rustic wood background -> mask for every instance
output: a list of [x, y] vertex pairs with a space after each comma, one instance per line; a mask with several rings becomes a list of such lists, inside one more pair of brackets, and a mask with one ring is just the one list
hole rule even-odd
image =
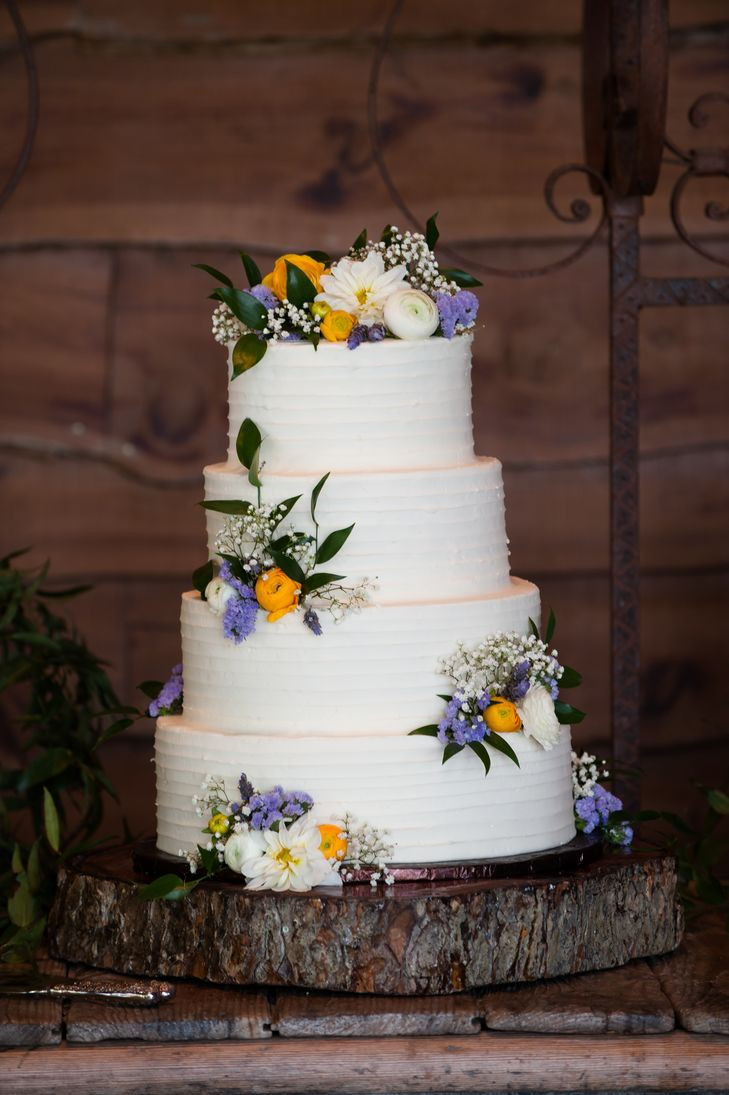
[[[372, 231], [397, 217], [371, 158], [365, 110], [371, 51], [390, 7], [388, 0], [250, 3], [234, 0], [25, 0], [20, 7], [34, 39], [41, 87], [41, 122], [32, 163], [17, 192], [0, 214], [0, 440], [4, 497], [0, 551], [33, 544], [33, 559], [51, 558], [56, 579], [95, 583], [73, 612], [93, 648], [108, 658], [123, 698], [134, 701], [137, 681], [160, 676], [179, 658], [178, 598], [203, 556], [200, 468], [225, 453], [225, 357], [209, 335], [208, 282], [190, 263], [204, 261], [235, 271], [237, 247], [247, 247], [265, 267], [280, 250], [346, 247], [365, 223]], [[443, 236], [471, 255], [514, 267], [557, 258], [580, 233], [557, 222], [544, 207], [541, 184], [552, 167], [580, 157], [580, 3], [409, 0], [383, 73], [381, 112], [387, 161], [400, 189], [421, 217], [439, 209]], [[536, 281], [486, 280], [474, 373], [478, 450], [504, 460], [514, 573], [535, 579], [559, 618], [559, 649], [587, 674], [579, 702], [591, 715], [576, 735], [578, 744], [606, 746], [608, 738], [607, 417], [606, 266], [604, 245], [566, 272]], [[726, 679], [729, 546], [725, 516], [729, 492], [728, 309], [647, 312], [642, 321], [643, 720], [645, 802], [681, 808], [696, 802], [691, 780], [717, 781], [727, 768]], [[727, 112], [717, 108], [716, 127], [698, 139], [686, 123], [687, 106], [704, 91], [729, 89], [729, 16], [725, 0], [674, 0], [668, 131], [679, 145], [725, 143]], [[106, 751], [133, 827], [152, 829], [151, 724], [142, 724]], [[6, 177], [22, 137], [26, 93], [22, 65], [7, 16], [0, 16], [0, 174]], [[669, 274], [714, 271], [675, 239], [666, 212], [674, 168], [668, 167], [645, 213], [644, 269]], [[726, 256], [729, 246], [703, 214], [704, 202], [727, 191], [697, 183], [686, 204], [687, 223]], [[565, 182], [565, 204], [582, 190]], [[14, 748], [6, 725], [5, 756]]]

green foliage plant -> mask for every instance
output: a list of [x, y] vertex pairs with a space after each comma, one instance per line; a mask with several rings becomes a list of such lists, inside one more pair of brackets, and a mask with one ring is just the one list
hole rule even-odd
[[128, 727], [139, 715], [137, 709], [120, 705], [103, 664], [63, 615], [57, 613], [56, 604], [85, 592], [89, 587], [47, 589], [48, 566], [23, 570], [16, 564], [23, 551], [0, 558], [0, 715], [6, 754], [17, 753], [10, 765], [0, 764], [0, 961], [31, 961], [42, 938], [59, 865], [70, 856], [99, 844], [97, 834], [108, 797], [117, 798], [115, 788], [104, 770], [99, 755], [100, 746]]

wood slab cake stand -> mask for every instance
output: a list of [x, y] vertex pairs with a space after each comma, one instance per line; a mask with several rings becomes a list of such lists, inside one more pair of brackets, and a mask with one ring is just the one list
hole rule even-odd
[[[149, 879], [141, 869], [151, 849], [116, 848], [80, 857], [62, 869], [49, 924], [49, 941], [55, 957], [127, 973], [199, 979], [222, 984], [286, 986], [333, 991], [409, 995], [453, 993], [477, 987], [534, 980], [619, 966], [632, 959], [668, 953], [678, 945], [682, 931], [682, 914], [676, 898], [676, 862], [671, 856], [618, 851], [603, 855], [591, 840], [582, 837], [566, 850], [486, 864], [449, 867], [461, 877], [438, 877], [444, 865], [432, 867], [433, 878], [374, 888], [364, 883], [300, 893], [247, 892], [241, 882], [219, 878], [203, 883], [181, 902], [139, 900], [139, 885]], [[512, 877], [493, 877], [508, 869]]]

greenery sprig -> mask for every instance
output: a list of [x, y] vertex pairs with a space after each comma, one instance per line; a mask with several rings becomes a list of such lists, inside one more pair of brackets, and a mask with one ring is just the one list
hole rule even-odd
[[[5, 961], [30, 960], [42, 936], [53, 893], [58, 865], [70, 856], [95, 846], [107, 796], [117, 800], [117, 793], [100, 760], [99, 747], [130, 726], [140, 714], [136, 708], [121, 706], [102, 663], [65, 619], [53, 609], [56, 603], [86, 592], [88, 585], [60, 590], [46, 588], [49, 567], [21, 570], [14, 562], [25, 553], [19, 550], [0, 559], [0, 693], [11, 702], [5, 705], [6, 738], [13, 739], [23, 764], [0, 769], [0, 958]], [[14, 709], [22, 712], [13, 719], [8, 713]]]

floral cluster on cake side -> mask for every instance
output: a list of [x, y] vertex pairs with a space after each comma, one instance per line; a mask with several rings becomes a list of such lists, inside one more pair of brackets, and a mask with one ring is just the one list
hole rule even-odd
[[307, 792], [286, 790], [279, 784], [266, 791], [257, 790], [243, 772], [237, 783], [235, 798], [230, 798], [223, 778], [207, 776], [201, 785], [201, 793], [192, 799], [196, 815], [205, 819], [201, 841], [193, 852], [180, 849], [178, 855], [186, 860], [194, 880], [186, 882], [177, 875], [165, 875], [146, 888], [145, 897], [183, 898], [200, 882], [226, 868], [245, 879], [245, 889], [306, 892], [317, 886], [341, 885], [343, 881], [368, 879], [373, 888], [380, 882], [390, 885], [394, 880], [388, 868], [396, 850], [388, 832], [357, 821], [350, 815], [322, 820], [318, 817], [314, 800]]
[[572, 750], [572, 777], [575, 802], [575, 822], [578, 830], [587, 834], [597, 832], [605, 843], [623, 847], [632, 844], [634, 832], [629, 819], [623, 810], [623, 802], [599, 781], [610, 777], [610, 773], [605, 762], [586, 752], [579, 754]]
[[232, 346], [233, 378], [257, 364], [266, 352], [269, 343], [307, 341], [316, 347], [321, 340], [345, 344], [353, 351], [366, 342], [377, 342], [387, 339], [418, 340], [434, 336], [451, 339], [474, 328], [479, 302], [471, 289], [482, 283], [461, 269], [440, 266], [434, 251], [439, 237], [435, 215], [428, 220], [425, 234], [386, 226], [378, 240], [370, 240], [363, 230], [347, 253], [336, 260], [320, 250], [284, 254], [277, 258], [271, 271], [264, 275], [247, 252], [240, 254], [249, 285], [246, 289], [237, 288], [230, 277], [208, 264], [194, 264], [220, 283], [211, 295], [218, 303], [213, 313], [212, 330], [216, 342]]
[[217, 575], [212, 559], [193, 574], [193, 584], [214, 614], [221, 617], [225, 636], [237, 644], [246, 640], [255, 629], [261, 610], [269, 623], [274, 623], [291, 613], [299, 613], [305, 626], [316, 636], [323, 634], [322, 613], [339, 622], [348, 611], [356, 611], [368, 603], [373, 584], [367, 577], [346, 586], [346, 576], [316, 568], [331, 561], [341, 550], [355, 527], [354, 523], [321, 536], [317, 513], [317, 503], [330, 474], [321, 477], [312, 490], [309, 502], [309, 511], [315, 533], [303, 532], [284, 522], [303, 496], [297, 495], [272, 504], [262, 503], [261, 452], [264, 437], [252, 419], [245, 419], [240, 428], [237, 440], [237, 455], [257, 493], [257, 505], [248, 500], [206, 500], [200, 504], [205, 508], [225, 515], [223, 526], [216, 538], [215, 545], [219, 560]]
[[487, 775], [491, 766], [490, 749], [501, 753], [518, 766], [520, 760], [503, 735], [522, 733], [548, 751], [559, 741], [561, 724], [579, 723], [584, 717], [583, 712], [560, 699], [560, 689], [576, 687], [583, 679], [577, 671], [559, 663], [557, 649], [550, 649], [556, 622], [552, 612], [543, 639], [534, 621], [530, 620], [531, 633], [527, 636], [514, 632], [496, 632], [473, 647], [460, 643], [454, 653], [440, 662], [439, 670], [453, 682], [453, 693], [440, 696], [446, 705], [440, 722], [416, 728], [410, 734], [435, 737], [443, 746], [443, 763], [467, 747], [481, 760]]

